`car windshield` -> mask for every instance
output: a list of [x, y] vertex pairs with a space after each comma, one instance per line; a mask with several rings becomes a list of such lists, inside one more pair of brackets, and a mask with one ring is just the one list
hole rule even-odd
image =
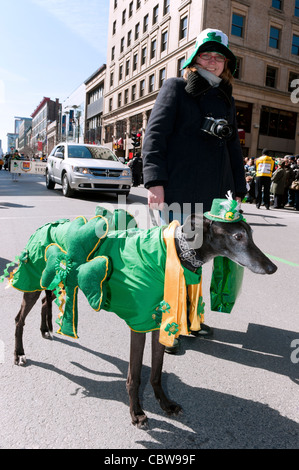
[[114, 154], [110, 149], [103, 147], [82, 146], [68, 145], [68, 158], [77, 158], [96, 159], [112, 161], [118, 161], [117, 157]]

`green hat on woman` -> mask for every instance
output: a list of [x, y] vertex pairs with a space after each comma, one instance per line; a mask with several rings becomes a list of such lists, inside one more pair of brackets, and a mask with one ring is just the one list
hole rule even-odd
[[239, 211], [239, 203], [233, 199], [231, 191], [229, 191], [227, 195], [227, 199], [213, 199], [212, 206], [209, 212], [205, 212], [204, 216], [210, 220], [220, 222], [233, 223], [241, 221], [245, 221], [244, 217]]
[[198, 35], [195, 46], [195, 49], [190, 58], [185, 61], [183, 68], [185, 68], [191, 65], [196, 55], [202, 52], [217, 52], [224, 55], [228, 60], [229, 58], [228, 66], [232, 74], [234, 74], [236, 67], [236, 58], [229, 48], [228, 39], [227, 35], [220, 30], [208, 28], [204, 30]]

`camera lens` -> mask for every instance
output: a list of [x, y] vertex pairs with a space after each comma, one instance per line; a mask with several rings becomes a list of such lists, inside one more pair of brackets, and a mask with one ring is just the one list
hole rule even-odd
[[228, 139], [232, 137], [233, 133], [233, 129], [231, 125], [225, 124], [218, 124], [215, 128], [215, 134], [219, 137], [223, 138], [224, 139]]

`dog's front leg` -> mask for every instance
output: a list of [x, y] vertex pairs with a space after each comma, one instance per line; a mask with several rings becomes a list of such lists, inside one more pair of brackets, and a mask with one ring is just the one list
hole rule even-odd
[[165, 347], [159, 342], [159, 330], [157, 330], [152, 332], [152, 356], [151, 379], [151, 383], [156, 397], [159, 402], [162, 409], [169, 415], [173, 414], [177, 414], [182, 410], [181, 406], [174, 402], [168, 399], [163, 390], [161, 380], [162, 374], [162, 370], [164, 354]]
[[145, 343], [145, 333], [138, 333], [131, 330], [130, 360], [127, 381], [127, 390], [129, 395], [130, 407], [130, 412], [133, 424], [139, 428], [146, 427], [147, 417], [142, 409], [140, 405], [139, 398], [139, 388], [141, 380], [141, 370], [142, 366], [143, 354]]
[[45, 291], [46, 295], [42, 300], [41, 319], [41, 328], [40, 328], [43, 338], [48, 339], [52, 339], [53, 326], [52, 323], [52, 302], [56, 297], [54, 293], [54, 292], [47, 290]]

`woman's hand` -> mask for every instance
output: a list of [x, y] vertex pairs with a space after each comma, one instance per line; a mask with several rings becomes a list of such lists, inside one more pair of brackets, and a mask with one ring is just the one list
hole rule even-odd
[[164, 187], [162, 186], [154, 186], [148, 189], [148, 204], [150, 209], [155, 210], [163, 210], [164, 204]]

